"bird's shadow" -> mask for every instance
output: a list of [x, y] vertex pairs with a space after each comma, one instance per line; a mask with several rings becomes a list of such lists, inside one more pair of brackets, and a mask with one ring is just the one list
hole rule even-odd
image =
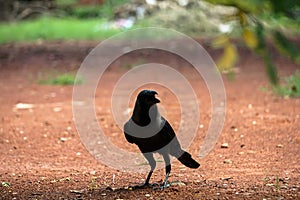
[[151, 189], [156, 190], [162, 190], [167, 188], [162, 188], [162, 184], [156, 183], [151, 183], [153, 184], [143, 185], [132, 185], [119, 188], [115, 188], [107, 187], [105, 190], [112, 192], [127, 191], [145, 190]]
[[114, 193], [125, 192], [130, 192], [142, 190], [151, 190], [151, 189], [155, 191], [161, 191], [172, 188], [171, 187], [171, 183], [170, 185], [168, 182], [167, 187], [163, 187], [163, 184], [161, 183], [151, 183], [153, 184], [143, 185], [139, 185], [127, 186], [119, 188], [113, 188], [109, 186], [102, 190], [103, 191]]
[[154, 183], [156, 184], [153, 184], [145, 186], [139, 185], [127, 186], [118, 188], [114, 188], [109, 186], [105, 188], [98, 188], [93, 190], [89, 190], [90, 195], [104, 195], [108, 197], [112, 195], [112, 196], [129, 193], [132, 193], [140, 191], [146, 191], [151, 192], [149, 191], [166, 192], [177, 192], [180, 190], [175, 186], [174, 188], [172, 184], [168, 184], [168, 186], [169, 187], [161, 189], [162, 184]]
[[165, 189], [161, 187], [164, 185], [157, 183], [151, 183], [153, 184], [143, 185], [139, 185], [129, 186], [128, 189], [132, 191], [134, 190], [149, 189], [157, 190], [161, 190]]

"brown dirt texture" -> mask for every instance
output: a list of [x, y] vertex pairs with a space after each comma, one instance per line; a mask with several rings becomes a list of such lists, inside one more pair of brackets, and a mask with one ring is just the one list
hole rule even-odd
[[[211, 100], [205, 84], [186, 61], [167, 52], [155, 51], [137, 51], [118, 58], [105, 72], [96, 92], [95, 99], [96, 115], [106, 135], [116, 146], [136, 152], [136, 147], [126, 142], [122, 130], [116, 126], [111, 115], [111, 94], [116, 81], [134, 65], [154, 60], [173, 67], [187, 77], [194, 89], [199, 101], [200, 119], [198, 131], [188, 150], [201, 165], [197, 170], [187, 169], [177, 161], [173, 161], [170, 181], [174, 185], [161, 191], [150, 188], [130, 190], [129, 186], [140, 184], [145, 180], [146, 174], [124, 172], [111, 168], [96, 160], [85, 148], [80, 139], [73, 121], [72, 106], [72, 98], [73, 86], [39, 84], [39, 80], [54, 73], [75, 73], [86, 56], [98, 43], [86, 41], [78, 42], [40, 42], [28, 44], [6, 44], [0, 46], [0, 165], [0, 199], [202, 199], [300, 199], [300, 99], [279, 97], [268, 90], [262, 90], [269, 85], [262, 60], [243, 47], [239, 47], [240, 57], [236, 69], [234, 80], [229, 80], [228, 76], [222, 74], [226, 92], [226, 118], [220, 138], [209, 155], [201, 159], [197, 156], [211, 119]], [[169, 122], [176, 130], [180, 121], [180, 106], [171, 92], [166, 88], [156, 85], [148, 85], [157, 90]], [[287, 76], [300, 69], [287, 59], [274, 53], [273, 59], [278, 67], [280, 76]], [[164, 177], [164, 168], [154, 171], [151, 182], [161, 182]], [[214, 60], [219, 56], [220, 52], [207, 47], [208, 51]], [[21, 103], [33, 105], [29, 108], [20, 108]]]

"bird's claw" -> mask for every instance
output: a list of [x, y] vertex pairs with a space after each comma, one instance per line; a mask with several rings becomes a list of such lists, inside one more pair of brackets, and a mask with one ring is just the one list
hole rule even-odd
[[167, 182], [164, 182], [160, 188], [162, 190], [166, 189], [164, 188], [169, 188], [170, 186], [171, 185]]
[[161, 185], [161, 186], [156, 185], [158, 186], [153, 188], [155, 190], [164, 190], [165, 188], [169, 188], [170, 186], [170, 184], [166, 182], [163, 182]]

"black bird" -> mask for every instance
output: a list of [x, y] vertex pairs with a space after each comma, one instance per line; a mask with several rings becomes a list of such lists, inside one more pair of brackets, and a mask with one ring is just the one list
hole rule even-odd
[[156, 104], [161, 102], [156, 98], [157, 92], [152, 90], [143, 90], [138, 94], [132, 116], [124, 125], [124, 131], [126, 139], [129, 143], [133, 143], [136, 144], [145, 157], [149, 163], [151, 169], [148, 175], [144, 184], [139, 187], [144, 187], [150, 185], [149, 181], [154, 170], [156, 166], [156, 162], [152, 154], [156, 152], [162, 155], [165, 163], [166, 175], [162, 185], [161, 189], [168, 187], [167, 181], [171, 170], [170, 155], [175, 157], [184, 165], [190, 168], [197, 168], [201, 165], [193, 159], [190, 154], [182, 149], [173, 129], [166, 119], [160, 115]]

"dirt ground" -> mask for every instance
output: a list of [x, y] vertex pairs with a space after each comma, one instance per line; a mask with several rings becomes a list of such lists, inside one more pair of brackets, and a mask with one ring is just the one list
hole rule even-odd
[[[108, 138], [119, 147], [135, 150], [134, 146], [127, 143], [122, 132], [115, 124], [111, 115], [110, 104], [111, 92], [116, 81], [134, 64], [154, 60], [174, 67], [187, 77], [191, 83], [201, 104], [199, 108], [201, 112], [198, 132], [188, 151], [202, 164], [198, 170], [187, 169], [177, 161], [173, 162], [170, 180], [174, 185], [162, 191], [150, 188], [133, 190], [127, 188], [143, 182], [146, 174], [122, 172], [102, 164], [89, 154], [81, 142], [74, 125], [72, 113], [72, 86], [59, 86], [38, 84], [38, 80], [54, 72], [75, 72], [87, 54], [98, 43], [94, 42], [59, 42], [47, 43], [39, 42], [34, 44], [10, 44], [0, 46], [0, 165], [0, 199], [199, 199], [300, 199], [300, 99], [283, 98], [261, 89], [268, 86], [262, 61], [255, 55], [241, 47], [241, 53], [234, 81], [228, 80], [227, 76], [223, 75], [227, 98], [226, 119], [222, 133], [216, 145], [209, 155], [200, 160], [197, 156], [210, 121], [210, 98], [204, 83], [196, 76], [192, 67], [183, 60], [164, 52], [136, 52], [120, 58], [112, 64], [106, 72], [101, 87], [96, 94], [96, 113]], [[157, 86], [162, 103], [167, 111], [167, 118], [176, 129], [180, 120], [179, 104], [167, 101], [174, 97], [165, 89]], [[285, 58], [274, 53], [274, 59], [279, 69], [280, 75], [289, 75], [298, 68]], [[164, 168], [154, 172], [151, 182], [161, 182], [164, 177]], [[33, 108], [23, 109], [15, 107], [19, 103], [33, 104]], [[221, 53], [208, 48], [209, 53], [215, 58]], [[228, 143], [228, 148], [220, 148], [223, 143]]]

